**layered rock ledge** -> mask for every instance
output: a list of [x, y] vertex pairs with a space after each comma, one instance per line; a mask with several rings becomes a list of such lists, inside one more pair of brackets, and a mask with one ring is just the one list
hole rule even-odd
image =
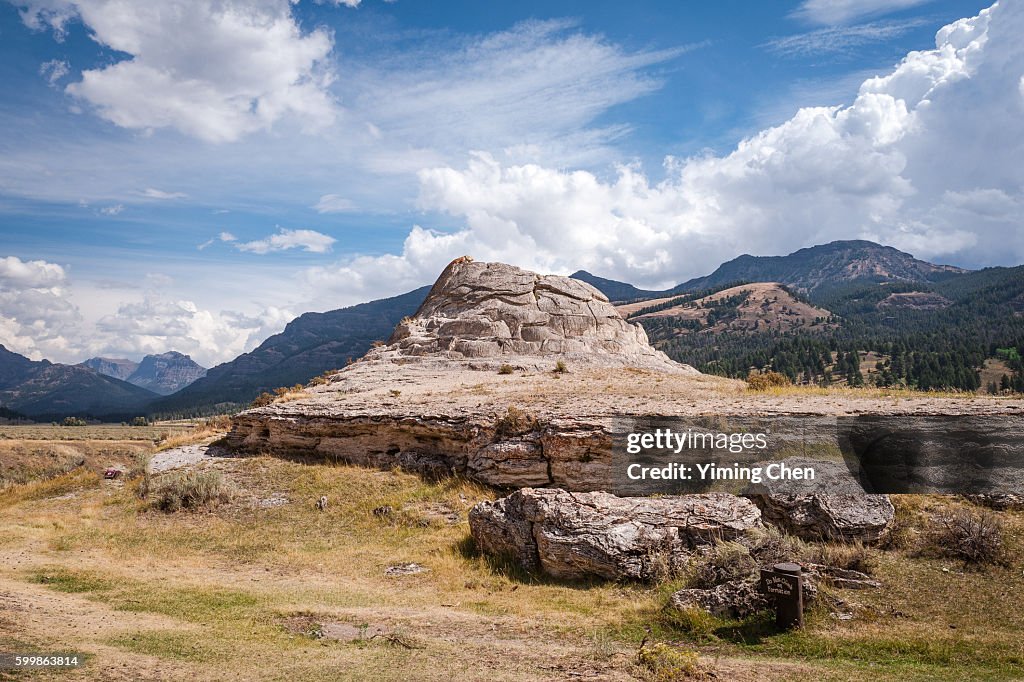
[[568, 373], [557, 374], [548, 369], [518, 369], [507, 375], [493, 369], [475, 370], [468, 362], [447, 366], [366, 358], [333, 375], [329, 383], [309, 389], [299, 398], [236, 414], [227, 442], [230, 449], [252, 453], [269, 453], [387, 468], [397, 466], [426, 474], [458, 473], [498, 488], [558, 487], [574, 491], [611, 490], [617, 420], [626, 417], [713, 417], [720, 414], [757, 417], [826, 418], [864, 414], [899, 415], [911, 428], [918, 417], [938, 414], [985, 415], [989, 426], [1024, 439], [1024, 401], [1003, 399], [906, 398], [803, 395], [768, 395], [746, 392], [741, 382], [703, 375], [670, 374], [638, 368], [591, 368], [568, 363]]
[[654, 580], [679, 571], [697, 547], [721, 540], [730, 540], [763, 528], [759, 510], [749, 500], [724, 493], [717, 493], [665, 498], [620, 498], [604, 493], [576, 493], [547, 489], [523, 489], [497, 501], [481, 503], [470, 511], [469, 520], [472, 533], [479, 547], [486, 553], [511, 559], [529, 571], [538, 571], [562, 579], [597, 577], [612, 579]]

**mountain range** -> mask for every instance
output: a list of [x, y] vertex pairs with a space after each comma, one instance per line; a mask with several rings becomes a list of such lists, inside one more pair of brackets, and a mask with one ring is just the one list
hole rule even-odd
[[153, 402], [150, 406], [150, 412], [159, 415], [203, 415], [244, 405], [261, 393], [277, 387], [303, 383], [328, 370], [339, 368], [365, 354], [373, 342], [386, 339], [402, 318], [413, 314], [426, 297], [430, 287], [426, 286], [401, 295], [322, 313], [306, 313], [290, 322], [281, 333], [271, 336], [254, 350], [208, 370], [206, 376], [173, 395]]
[[207, 370], [193, 361], [190, 356], [174, 351], [170, 351], [161, 354], [147, 355], [138, 363], [125, 359], [113, 359], [97, 357], [84, 361], [79, 365], [92, 369], [101, 374], [126, 381], [131, 384], [150, 390], [159, 395], [169, 395], [182, 389], [206, 375]]
[[[635, 304], [621, 311], [645, 326], [652, 341], [677, 360], [717, 373], [744, 377], [751, 367], [779, 366], [792, 376], [818, 376], [825, 359], [877, 347], [878, 353], [899, 351], [921, 366], [900, 377], [916, 387], [920, 371], [926, 377], [921, 386], [954, 387], [972, 385], [969, 373], [998, 351], [1024, 346], [1024, 267], [973, 271], [929, 263], [891, 247], [857, 239], [809, 247], [784, 256], [738, 256], [708, 274], [656, 292], [579, 270], [571, 276], [594, 285], [612, 301]], [[401, 318], [414, 314], [428, 293], [428, 286], [404, 294], [323, 313], [305, 313], [252, 351], [205, 371], [186, 356], [173, 352], [147, 357], [138, 365], [126, 360], [93, 358], [76, 367], [35, 362], [4, 349], [0, 354], [0, 406], [37, 418], [69, 414], [109, 417], [143, 412], [157, 416], [195, 416], [238, 409], [262, 392], [307, 381], [363, 355], [375, 341], [387, 339]]]
[[844, 240], [802, 249], [784, 256], [754, 256], [745, 254], [724, 263], [709, 275], [692, 279], [665, 290], [655, 291], [638, 289], [632, 285], [600, 277], [581, 270], [569, 275], [595, 286], [614, 302], [628, 302], [706, 290], [716, 290], [741, 282], [774, 282], [786, 285], [806, 294], [851, 283], [910, 282], [938, 282], [970, 271], [952, 266], [928, 263], [894, 248], [863, 240]]
[[34, 361], [8, 350], [0, 344], [0, 406], [40, 421], [54, 420], [73, 415], [88, 416], [103, 420], [118, 421], [145, 413], [145, 407], [158, 396], [150, 391], [118, 379], [101, 374], [85, 367], [51, 363], [46, 360]]

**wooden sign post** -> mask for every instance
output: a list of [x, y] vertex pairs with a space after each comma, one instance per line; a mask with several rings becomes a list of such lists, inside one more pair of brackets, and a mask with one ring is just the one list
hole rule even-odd
[[773, 566], [772, 570], [761, 570], [761, 585], [764, 592], [775, 599], [776, 623], [780, 629], [789, 629], [803, 626], [802, 568], [796, 563], [780, 563]]

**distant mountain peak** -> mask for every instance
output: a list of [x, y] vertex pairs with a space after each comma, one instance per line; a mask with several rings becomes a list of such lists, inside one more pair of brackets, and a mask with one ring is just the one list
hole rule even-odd
[[206, 375], [207, 370], [193, 361], [190, 356], [173, 350], [158, 354], [146, 355], [127, 379], [129, 383], [145, 388], [161, 395], [168, 395], [178, 391]]
[[84, 361], [81, 365], [104, 375], [119, 379], [162, 395], [169, 395], [189, 385], [206, 374], [206, 369], [194, 362], [189, 355], [171, 350], [162, 353], [146, 355], [139, 363], [125, 359], [116, 359], [97, 357]]
[[724, 263], [709, 275], [691, 280], [676, 287], [673, 291], [693, 291], [713, 288], [739, 281], [763, 282], [774, 281], [809, 292], [858, 280], [872, 281], [933, 282], [967, 272], [954, 266], [934, 264], [917, 258], [894, 247], [881, 245], [867, 240], [837, 240], [830, 243], [803, 248], [784, 256], [755, 256], [745, 254]]
[[156, 396], [152, 392], [106, 375], [86, 366], [55, 364], [46, 360], [35, 361], [3, 348], [0, 354], [0, 405], [35, 418], [49, 420], [67, 416], [89, 416], [119, 420], [145, 413], [146, 406]]
[[139, 364], [128, 359], [99, 357], [94, 357], [80, 363], [80, 366], [86, 367], [104, 375], [113, 377], [122, 380], [126, 380], [137, 368]]
[[630, 284], [596, 276], [584, 270], [578, 270], [569, 277], [584, 282], [596, 288], [613, 302], [627, 302], [651, 297], [660, 293], [640, 289]]

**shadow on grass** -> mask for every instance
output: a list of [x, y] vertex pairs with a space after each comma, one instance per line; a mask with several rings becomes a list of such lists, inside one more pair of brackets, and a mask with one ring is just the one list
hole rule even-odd
[[740, 621], [721, 626], [714, 631], [715, 636], [720, 639], [745, 646], [756, 645], [763, 643], [767, 639], [784, 633], [775, 625], [774, 616], [770, 611], [764, 611]]
[[[396, 448], [382, 453], [375, 453], [382, 458], [379, 462], [365, 461], [354, 461], [350, 458], [317, 452], [302, 448], [287, 448], [279, 447], [272, 450], [263, 449], [253, 452], [242, 450], [230, 450], [235, 457], [254, 457], [265, 456], [304, 465], [323, 465], [337, 467], [354, 467], [370, 471], [395, 472], [417, 476], [427, 483], [434, 484], [443, 484], [449, 481], [460, 482], [470, 482], [499, 493], [496, 488], [469, 479], [442, 456], [427, 457], [417, 460], [412, 458], [410, 453], [403, 453]], [[383, 457], [392, 457], [395, 459], [383, 459]], [[409, 455], [403, 458], [403, 454]]]

